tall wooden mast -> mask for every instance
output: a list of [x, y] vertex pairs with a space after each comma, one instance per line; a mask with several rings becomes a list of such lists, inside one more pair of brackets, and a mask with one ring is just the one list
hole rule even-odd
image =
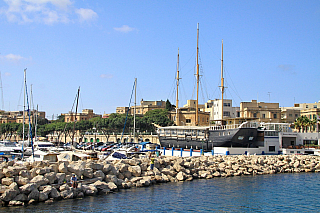
[[179, 126], [178, 111], [179, 106], [178, 108], [179, 101], [178, 96], [179, 82], [180, 78], [179, 77], [179, 47], [178, 49], [177, 64], [177, 79], [176, 77], [177, 83], [177, 87], [176, 102], [176, 125]]
[[196, 107], [196, 112], [195, 125], [198, 126], [198, 101], [199, 85], [199, 70], [198, 55], [199, 50], [198, 46], [199, 38], [199, 22], [197, 25], [197, 57], [196, 61], [197, 65], [197, 75], [196, 73], [197, 79], [197, 92]]
[[221, 105], [223, 106], [220, 108], [222, 108], [221, 115], [222, 113], [221, 118], [221, 124], [223, 124], [223, 116], [224, 112], [223, 114], [224, 100], [224, 87], [225, 89], [224, 85], [223, 70], [223, 39], [222, 41], [222, 45], [221, 60], [221, 88], [222, 96], [221, 95], [222, 103]]

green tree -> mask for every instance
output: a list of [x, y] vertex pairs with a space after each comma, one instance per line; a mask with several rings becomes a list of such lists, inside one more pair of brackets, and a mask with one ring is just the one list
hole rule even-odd
[[171, 103], [167, 98], [166, 104], [166, 108], [164, 108], [168, 111], [170, 111], [174, 110], [176, 106], [171, 104]]
[[170, 120], [168, 116], [168, 112], [167, 110], [157, 109], [155, 110], [149, 111], [146, 113], [145, 113], [144, 117], [146, 117], [147, 121], [147, 123], [151, 124], [155, 124], [161, 126], [168, 126], [173, 124], [173, 121]]

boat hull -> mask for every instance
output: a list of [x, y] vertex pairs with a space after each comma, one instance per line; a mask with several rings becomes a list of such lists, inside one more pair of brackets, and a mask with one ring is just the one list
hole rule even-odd
[[259, 146], [259, 142], [257, 139], [257, 128], [235, 128], [237, 129], [217, 130], [208, 130], [208, 133], [205, 138], [193, 138], [187, 136], [183, 138], [175, 137], [171, 135], [169, 136], [163, 136], [159, 135], [159, 140], [162, 147], [171, 148], [171, 147], [178, 148], [191, 149], [189, 148], [198, 149], [202, 149], [206, 151], [210, 151], [215, 147], [246, 147], [255, 148]]

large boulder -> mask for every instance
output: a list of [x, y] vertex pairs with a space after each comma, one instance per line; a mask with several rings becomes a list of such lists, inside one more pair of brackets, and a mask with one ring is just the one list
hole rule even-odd
[[78, 162], [73, 164], [69, 164], [68, 169], [68, 171], [77, 175], [77, 177], [81, 177], [83, 174], [85, 167], [85, 165], [86, 163], [82, 161], [78, 161]]
[[118, 188], [116, 184], [112, 182], [108, 182], [107, 184], [109, 189], [112, 191], [114, 191], [118, 190]]
[[37, 185], [34, 183], [31, 183], [24, 185], [19, 188], [21, 192], [21, 193], [28, 194], [35, 189], [37, 189]]
[[45, 188], [42, 190], [42, 192], [47, 194], [47, 195], [51, 193], [51, 192], [54, 187], [50, 186], [52, 185], [48, 185], [43, 187]]
[[6, 190], [0, 197], [1, 200], [7, 202], [11, 201], [12, 200], [19, 194], [19, 190], [15, 190], [11, 188], [10, 188]]
[[98, 190], [102, 190], [109, 189], [109, 185], [106, 183], [99, 180], [94, 183], [93, 184]]
[[17, 201], [25, 202], [29, 200], [28, 199], [27, 195], [26, 195], [22, 193], [20, 194], [19, 194], [12, 200]]
[[3, 168], [2, 173], [3, 171], [4, 176], [9, 177], [9, 178], [14, 176], [15, 175], [16, 175], [14, 168], [10, 166], [11, 167]]
[[49, 197], [54, 198], [52, 199], [56, 199], [60, 198], [61, 195], [60, 194], [57, 189], [53, 187], [49, 195]]
[[112, 167], [110, 164], [104, 164], [102, 170], [105, 174], [107, 174], [111, 171]]
[[40, 192], [39, 195], [39, 201], [42, 202], [48, 200], [49, 197], [47, 196], [49, 195], [43, 192]]
[[34, 200], [38, 201], [39, 199], [40, 191], [39, 193], [38, 189], [33, 189], [35, 190], [32, 190], [28, 196], [28, 200]]
[[7, 185], [7, 186], [11, 185], [14, 181], [14, 178], [12, 177], [5, 177], [7, 178], [2, 178], [1, 183], [3, 185]]
[[64, 199], [72, 199], [74, 196], [74, 192], [71, 190], [65, 190], [61, 192], [60, 191], [60, 196]]
[[176, 176], [177, 172], [175, 170], [166, 168], [164, 168], [161, 170], [161, 174], [162, 173], [166, 175], [169, 175], [173, 177], [174, 176]]
[[66, 173], [68, 170], [67, 166], [65, 162], [61, 162], [58, 167], [58, 171], [61, 173]]
[[42, 185], [45, 185], [49, 183], [49, 180], [43, 176], [42, 175], [38, 175], [35, 177], [31, 180], [30, 179], [30, 183], [35, 183], [38, 187]]
[[15, 178], [15, 182], [20, 186], [25, 185], [29, 183], [29, 179], [21, 176], [16, 176]]
[[56, 180], [57, 179], [56, 174], [55, 172], [51, 172], [47, 173], [43, 176], [48, 179], [50, 184], [53, 184]]
[[101, 177], [99, 178], [104, 179], [105, 178], [105, 174], [100, 170], [96, 170], [98, 171], [94, 172], [93, 176], [96, 178]]
[[85, 168], [83, 174], [83, 176], [89, 178], [93, 178], [93, 169], [91, 168]]
[[184, 181], [186, 177], [186, 175], [181, 171], [177, 174], [176, 179], [180, 181]]
[[27, 170], [22, 170], [19, 172], [19, 176], [22, 176], [20, 177], [31, 179], [32, 178], [30, 172]]
[[3, 194], [8, 188], [8, 186], [4, 185], [0, 185], [0, 194]]
[[132, 175], [136, 177], [142, 176], [141, 175], [141, 167], [139, 166], [129, 166], [128, 169], [129, 173], [130, 171]]
[[84, 185], [83, 186], [83, 190], [85, 194], [85, 195], [92, 196], [97, 194], [98, 193], [98, 189], [92, 184], [88, 185], [90, 186]]
[[65, 182], [66, 180], [66, 174], [64, 173], [56, 173], [56, 180], [59, 185]]

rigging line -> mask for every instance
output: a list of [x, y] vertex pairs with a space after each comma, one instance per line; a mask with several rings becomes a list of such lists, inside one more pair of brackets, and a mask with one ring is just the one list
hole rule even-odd
[[26, 95], [27, 107], [29, 108], [27, 108], [29, 119], [29, 132], [31, 143], [32, 150], [33, 160], [34, 158], [34, 149], [33, 144], [32, 129], [31, 121], [30, 110], [29, 101], [27, 89], [27, 85], [25, 89]]
[[191, 60], [194, 56], [196, 52], [195, 50], [193, 53], [186, 63], [182, 66], [181, 65], [181, 69], [185, 67]]
[[180, 82], [181, 87], [182, 87], [182, 92], [181, 90], [180, 88], [180, 91], [182, 93], [183, 90], [184, 95], [183, 93], [184, 97], [182, 97], [179, 102], [183, 102], [182, 101], [183, 98], [186, 100], [187, 94], [185, 89], [184, 84], [183, 82]]
[[[230, 89], [234, 92], [241, 102], [242, 102], [242, 100], [240, 96], [238, 96], [237, 92], [232, 88], [234, 87], [230, 87]], [[226, 83], [228, 83], [227, 81]]]
[[22, 101], [21, 100], [22, 93], [24, 96], [24, 81], [23, 79], [21, 89], [18, 102], [17, 107], [17, 111], [19, 111], [19, 106], [23, 106], [18, 104]]
[[201, 92], [203, 103], [206, 103], [204, 95], [202, 85], [204, 85], [200, 82], [202, 81], [199, 82], [200, 86]]
[[134, 81], [133, 87], [129, 103], [129, 105], [126, 115], [125, 123], [124, 126], [121, 137], [120, 142], [121, 143], [124, 133], [125, 129], [128, 116], [129, 111], [130, 109], [130, 105], [132, 98], [134, 92], [135, 84], [136, 81]]
[[74, 106], [78, 97], [78, 91], [75, 97], [75, 100], [74, 101], [70, 112], [72, 113]]
[[225, 68], [225, 71], [229, 77], [230, 80], [236, 91], [235, 92], [237, 96], [238, 96], [241, 101], [242, 101], [242, 100], [238, 92], [237, 91], [235, 86], [230, 75], [228, 71], [227, 72]]

